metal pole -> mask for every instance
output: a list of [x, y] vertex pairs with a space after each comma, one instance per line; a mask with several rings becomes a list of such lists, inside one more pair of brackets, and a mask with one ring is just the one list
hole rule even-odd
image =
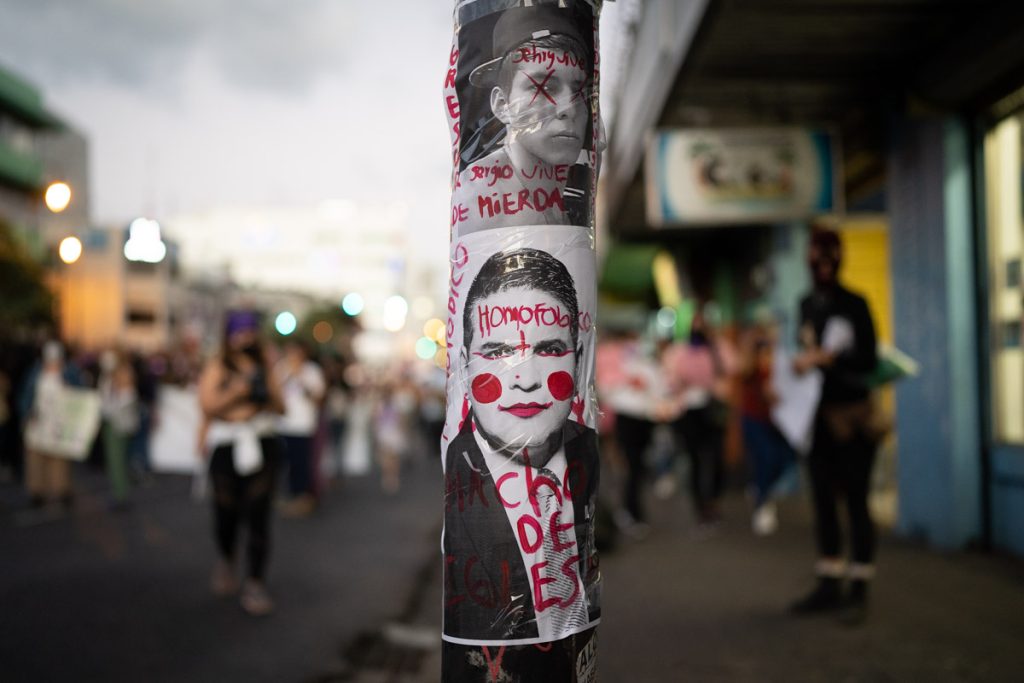
[[455, 9], [455, 32], [443, 94], [453, 142], [447, 389], [448, 411], [441, 446], [445, 477], [443, 681], [595, 681], [601, 578], [594, 537], [598, 468], [594, 374], [596, 285], [594, 205], [600, 147], [597, 40], [600, 0], [458, 0]]

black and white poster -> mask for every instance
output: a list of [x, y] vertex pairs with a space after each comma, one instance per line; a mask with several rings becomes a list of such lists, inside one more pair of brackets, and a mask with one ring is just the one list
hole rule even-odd
[[448, 358], [447, 413], [441, 448], [445, 474], [444, 534], [444, 641], [453, 645], [479, 648], [458, 653], [466, 662], [493, 655], [520, 659], [550, 650], [547, 643], [567, 643], [572, 680], [593, 680], [596, 655], [593, 627], [600, 621], [601, 574], [594, 542], [594, 523], [599, 473], [594, 382], [596, 279], [593, 218], [598, 154], [596, 33], [597, 7], [589, 1], [480, 0], [457, 2], [455, 33], [444, 90], [453, 147], [450, 268], [446, 338]]

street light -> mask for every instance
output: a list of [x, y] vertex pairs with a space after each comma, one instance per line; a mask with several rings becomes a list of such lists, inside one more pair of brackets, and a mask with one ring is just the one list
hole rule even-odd
[[83, 250], [82, 242], [76, 236], [70, 236], [63, 239], [60, 243], [58, 249], [59, 258], [66, 264], [73, 264], [81, 257]]
[[45, 192], [44, 198], [47, 208], [54, 213], [61, 213], [67, 208], [71, 201], [72, 193], [70, 186], [67, 183], [60, 181], [49, 184]]

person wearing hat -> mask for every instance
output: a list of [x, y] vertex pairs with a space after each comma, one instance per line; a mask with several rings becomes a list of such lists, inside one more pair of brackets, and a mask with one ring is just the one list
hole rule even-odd
[[577, 163], [586, 144], [590, 114], [589, 101], [591, 56], [571, 11], [551, 5], [515, 7], [503, 12], [493, 29], [494, 58], [475, 67], [468, 78], [472, 86], [489, 91], [489, 104], [494, 116], [505, 125], [504, 141], [499, 148], [467, 165], [460, 173], [454, 201], [462, 206], [456, 230], [461, 235], [493, 228], [525, 225], [566, 224], [586, 225], [586, 211], [576, 208], [588, 206], [589, 174], [587, 167]]
[[[793, 361], [798, 373], [817, 368], [824, 378], [808, 462], [812, 491], [818, 559], [815, 569], [819, 581], [811, 592], [791, 606], [792, 613], [803, 615], [838, 610], [842, 620], [851, 624], [859, 623], [866, 615], [869, 582], [873, 578], [876, 537], [867, 501], [878, 436], [873, 429], [871, 395], [866, 379], [877, 363], [875, 328], [866, 299], [840, 285], [838, 278], [843, 249], [837, 232], [816, 226], [811, 235], [808, 259], [814, 288], [800, 303], [800, 333], [803, 350]], [[837, 510], [839, 500], [844, 498], [850, 522], [851, 560], [848, 567], [842, 553], [842, 539]], [[843, 591], [843, 579], [849, 579], [848, 591]]]
[[213, 492], [215, 533], [219, 556], [210, 582], [213, 593], [223, 596], [234, 594], [238, 589], [235, 568], [237, 537], [244, 518], [248, 528], [248, 574], [241, 591], [241, 607], [251, 615], [258, 616], [272, 612], [273, 603], [265, 587], [264, 578], [270, 547], [270, 521], [276, 472], [281, 455], [273, 414], [283, 413], [282, 389], [277, 378], [269, 369], [259, 332], [260, 316], [252, 311], [232, 311], [227, 314], [222, 352], [208, 362], [201, 375], [198, 388], [200, 405], [205, 419], [205, 452], [209, 452], [209, 474]]

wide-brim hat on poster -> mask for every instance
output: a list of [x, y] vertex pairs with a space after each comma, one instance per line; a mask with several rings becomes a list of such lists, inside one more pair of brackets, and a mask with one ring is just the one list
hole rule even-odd
[[481, 64], [471, 71], [469, 78], [471, 84], [478, 87], [489, 87], [495, 85], [502, 61], [508, 53], [529, 40], [542, 38], [552, 35], [567, 35], [585, 44], [572, 12], [553, 4], [514, 7], [504, 11], [495, 24], [493, 32], [493, 50], [494, 58]]

